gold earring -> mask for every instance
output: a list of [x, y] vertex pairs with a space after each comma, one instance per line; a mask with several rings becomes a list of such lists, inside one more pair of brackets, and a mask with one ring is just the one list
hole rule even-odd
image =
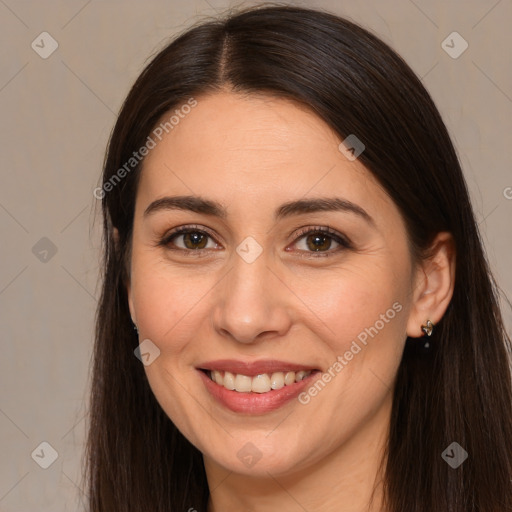
[[432, 335], [434, 327], [434, 324], [430, 321], [432, 320], [427, 320], [425, 325], [422, 325], [421, 328], [422, 332], [423, 330], [424, 335], [429, 337]]
[[431, 346], [429, 341], [428, 338], [432, 336], [434, 325], [430, 320], [427, 320], [425, 325], [420, 326], [422, 331], [424, 332], [423, 337], [426, 338], [421, 346], [421, 350], [425, 353], [429, 353], [431, 349]]

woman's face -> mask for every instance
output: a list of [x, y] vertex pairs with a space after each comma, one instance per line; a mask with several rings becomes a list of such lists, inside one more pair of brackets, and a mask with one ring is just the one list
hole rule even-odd
[[[239, 473], [264, 476], [290, 474], [385, 435], [389, 419], [392, 389], [404, 346], [415, 281], [404, 224], [397, 208], [360, 161], [339, 150], [340, 140], [320, 118], [289, 101], [261, 96], [241, 96], [225, 92], [197, 98], [197, 106], [181, 110], [179, 120], [146, 156], [136, 200], [129, 294], [131, 315], [138, 326], [146, 360], [145, 372], [157, 400], [176, 426], [205, 455], [205, 463]], [[173, 235], [177, 227], [188, 231]]]

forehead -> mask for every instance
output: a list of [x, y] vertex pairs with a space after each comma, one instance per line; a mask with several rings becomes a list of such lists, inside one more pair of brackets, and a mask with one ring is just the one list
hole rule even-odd
[[209, 158], [215, 157], [221, 162], [223, 156], [231, 162], [240, 160], [244, 161], [249, 156], [254, 164], [282, 165], [289, 161], [298, 161], [300, 156], [312, 150], [320, 151], [335, 150], [338, 144], [336, 136], [320, 118], [296, 102], [259, 95], [242, 95], [230, 93], [219, 93], [198, 98], [197, 105], [181, 118], [158, 146], [149, 156], [149, 161], [162, 156], [171, 145], [182, 152], [193, 151], [194, 159]]
[[[297, 198], [311, 195], [342, 194], [357, 202], [372, 202], [378, 207], [386, 207], [390, 200], [370, 173], [358, 160], [350, 161], [339, 149], [341, 139], [323, 120], [301, 104], [288, 100], [260, 95], [242, 95], [224, 92], [196, 98], [197, 104], [174, 118], [175, 123], [149, 153], [144, 162], [140, 184], [140, 193], [147, 202], [170, 193], [184, 193], [215, 197], [230, 203], [243, 202], [247, 204], [259, 205], [275, 200], [281, 202], [283, 198]], [[161, 120], [166, 121], [170, 116], [168, 112]], [[172, 111], [181, 111], [179, 105]]]

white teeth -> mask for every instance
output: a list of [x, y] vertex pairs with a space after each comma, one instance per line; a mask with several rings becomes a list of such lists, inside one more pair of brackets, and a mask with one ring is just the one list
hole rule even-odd
[[214, 370], [213, 373], [213, 379], [217, 384], [222, 385], [223, 385], [223, 379], [222, 375], [220, 371]]
[[261, 374], [252, 378], [252, 386], [251, 391], [258, 393], [263, 393], [267, 392], [271, 390], [271, 384], [269, 375], [265, 374]]
[[281, 372], [276, 372], [271, 375], [271, 388], [275, 390], [277, 389], [281, 389], [285, 385], [284, 380], [284, 374]]
[[235, 378], [235, 390], [239, 392], [250, 392], [252, 389], [252, 381], [251, 377], [239, 374], [237, 374]]
[[294, 383], [295, 381], [295, 372], [287, 372], [284, 376], [284, 381], [285, 385], [290, 385]]
[[307, 372], [303, 371], [297, 371], [295, 375], [295, 382], [299, 382], [305, 378]]
[[228, 372], [225, 372], [224, 376], [223, 383], [221, 381], [220, 385], [223, 385], [226, 389], [231, 390], [235, 390], [235, 377], [232, 373]]
[[273, 390], [277, 390], [301, 381], [311, 374], [311, 371], [305, 371], [301, 370], [296, 372], [275, 372], [271, 374], [260, 374], [253, 377], [240, 374], [234, 374], [230, 372], [224, 372], [215, 370], [206, 372], [210, 379], [229, 390], [234, 390], [238, 392], [244, 392], [265, 393]]

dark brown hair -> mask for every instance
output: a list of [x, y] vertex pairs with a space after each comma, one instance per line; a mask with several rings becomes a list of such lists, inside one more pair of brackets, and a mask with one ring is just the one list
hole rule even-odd
[[[432, 352], [423, 354], [416, 351], [417, 340], [407, 340], [395, 385], [384, 481], [386, 508], [391, 512], [512, 512], [512, 399], [510, 361], [511, 342], [505, 331], [498, 302], [498, 290], [488, 266], [458, 158], [441, 117], [420, 80], [394, 51], [364, 28], [326, 12], [288, 6], [264, 6], [201, 23], [179, 36], [152, 59], [130, 90], [111, 135], [102, 176], [104, 186], [143, 144], [163, 115], [186, 100], [226, 88], [245, 94], [263, 93], [300, 102], [329, 124], [343, 138], [354, 133], [367, 147], [359, 158], [392, 198], [406, 222], [412, 257], [418, 262], [440, 230], [453, 233], [456, 250], [456, 277], [453, 297], [444, 316], [435, 329]], [[194, 509], [205, 512], [209, 493], [201, 453], [184, 438], [158, 404], [150, 388], [143, 367], [133, 352], [139, 343], [128, 309], [126, 286], [126, 264], [129, 257], [140, 163], [114, 186], [102, 192], [104, 240], [104, 260], [102, 294], [97, 314], [88, 438], [85, 461], [91, 512], [167, 512]], [[469, 453], [468, 459], [455, 470], [440, 455], [455, 440]], [[117, 245], [114, 239], [114, 227], [120, 232]]]

